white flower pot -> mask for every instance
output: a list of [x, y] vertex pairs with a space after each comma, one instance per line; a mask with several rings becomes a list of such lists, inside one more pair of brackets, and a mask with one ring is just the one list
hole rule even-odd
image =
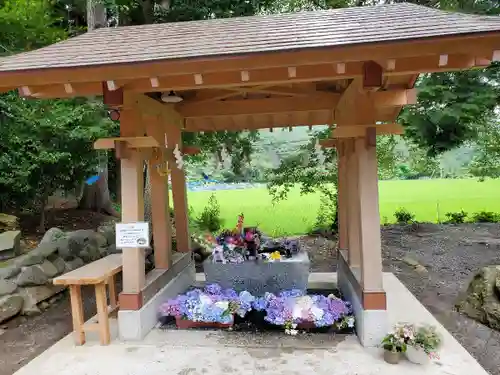
[[407, 348], [406, 355], [407, 359], [411, 362], [417, 364], [424, 365], [429, 363], [430, 362], [430, 358], [428, 355], [422, 348], [418, 347], [408, 346]]

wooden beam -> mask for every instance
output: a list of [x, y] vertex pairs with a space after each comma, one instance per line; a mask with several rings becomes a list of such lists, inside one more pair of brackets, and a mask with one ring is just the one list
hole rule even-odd
[[125, 143], [128, 148], [148, 148], [159, 147], [159, 143], [151, 136], [139, 136], [135, 137], [125, 137], [103, 138], [99, 139], [94, 142], [94, 149], [114, 149], [116, 142]]
[[[143, 165], [143, 159], [138, 150], [131, 150], [131, 157], [121, 161], [121, 206], [122, 222], [127, 223], [140, 222], [144, 220], [144, 188]], [[122, 301], [127, 299], [140, 297], [141, 290], [145, 285], [145, 251], [141, 248], [129, 248], [124, 250], [122, 255], [123, 261], [123, 290], [120, 296], [120, 306], [123, 306]], [[134, 138], [143, 132], [141, 128], [137, 126], [137, 122], [140, 121], [140, 116], [137, 110], [129, 101], [129, 97], [125, 96], [125, 104], [122, 115], [120, 119], [120, 136], [127, 138]]]
[[382, 87], [383, 81], [383, 68], [379, 64], [374, 61], [370, 60], [363, 64], [363, 88], [366, 90], [371, 90], [378, 89]]
[[168, 121], [170, 125], [174, 125], [182, 128], [184, 124], [184, 119], [174, 107], [172, 104], [166, 104], [158, 101], [146, 95], [137, 94], [133, 96], [134, 103], [141, 111], [144, 115], [148, 115], [159, 116], [163, 118], [163, 121]]
[[279, 51], [249, 54], [229, 57], [225, 56], [183, 59], [178, 59], [120, 64], [97, 65], [88, 67], [52, 68], [4, 72], [0, 72], [0, 80], [2, 86], [44, 85], [43, 84], [88, 82], [90, 78], [99, 81], [116, 80], [143, 78], [149, 81], [151, 77], [159, 77], [168, 72], [173, 75], [186, 74], [191, 74], [190, 80], [194, 83], [193, 74], [202, 74], [204, 83], [207, 73], [218, 71], [236, 71], [278, 67], [286, 67], [288, 77], [288, 67], [295, 66], [298, 74], [302, 65], [326, 64], [334, 62], [342, 62], [394, 59], [406, 57], [447, 54], [469, 54], [477, 56], [489, 54], [494, 50], [498, 50], [499, 36], [493, 33], [478, 33], [470, 35], [448, 36], [409, 41], [400, 41], [308, 49], [292, 51]]
[[319, 144], [324, 148], [333, 148], [337, 147], [337, 143], [338, 141], [334, 139], [321, 139], [323, 140], [319, 140]]
[[253, 99], [231, 100], [220, 102], [188, 103], [188, 102], [177, 105], [176, 108], [182, 116], [187, 118], [192, 117], [212, 117], [253, 114], [266, 114], [286, 112], [295, 112], [330, 109], [333, 109], [341, 95], [339, 94], [323, 94], [302, 98], [298, 97], [282, 98]]
[[[359, 61], [352, 61], [343, 63], [325, 63], [314, 65], [310, 64], [296, 67], [296, 75], [289, 77], [288, 67], [275, 67], [253, 70], [249, 70], [249, 80], [245, 82], [241, 81], [240, 71], [222, 71], [206, 73], [205, 78], [201, 84], [194, 82], [192, 74], [183, 74], [166, 76], [142, 77], [139, 73], [137, 77], [115, 81], [116, 86], [121, 86], [125, 89], [136, 93], [159, 92], [174, 90], [187, 90], [212, 89], [231, 90], [221, 93], [221, 98], [234, 96], [248, 86], [250, 91], [259, 86], [265, 87], [296, 83], [329, 81], [341, 79], [351, 79], [363, 76], [363, 63]], [[468, 69], [476, 66], [481, 67], [487, 66], [490, 60], [472, 55], [460, 54], [449, 54], [447, 66], [439, 67], [439, 55], [428, 55], [395, 59], [391, 59], [395, 64], [395, 68], [384, 71], [384, 76], [404, 75], [424, 73], [450, 71]], [[61, 98], [79, 96], [95, 96], [102, 95], [103, 89], [102, 82], [86, 82], [70, 81], [72, 82], [57, 83], [42, 85], [30, 85], [31, 94], [22, 96], [41, 98]], [[286, 95], [286, 89], [282, 87], [276, 90], [271, 89], [273, 95]], [[70, 83], [73, 88], [72, 94], [67, 92], [64, 85]], [[1, 87], [4, 82], [0, 82], [0, 91], [5, 90]], [[338, 65], [342, 66], [343, 70], [339, 71]], [[489, 55], [485, 51], [484, 56]], [[154, 79], [154, 85], [150, 82]], [[4, 89], [9, 90], [11, 86]]]
[[[347, 101], [350, 101], [349, 108], [345, 108], [345, 111], [350, 113], [356, 105], [355, 101], [361, 93], [353, 87], [342, 94], [328, 93], [319, 93], [305, 97], [270, 98], [260, 99], [238, 99], [214, 102], [192, 102], [188, 101], [178, 104], [175, 108], [181, 116], [188, 118], [196, 118], [245, 115], [258, 114], [271, 114], [312, 111], [332, 110], [336, 107], [346, 106]], [[414, 104], [416, 99], [416, 94], [414, 90], [397, 90], [393, 91], [385, 91], [373, 92], [369, 94], [369, 100], [373, 100], [373, 107], [399, 106], [409, 104]]]
[[334, 129], [332, 133], [332, 138], [350, 138], [365, 137], [367, 132], [367, 128], [375, 128], [377, 135], [389, 134], [393, 134], [400, 135], [404, 134], [404, 129], [402, 125], [394, 123], [390, 124], [376, 124], [362, 125], [340, 126]]
[[248, 80], [242, 81], [240, 71], [223, 71], [208, 73], [204, 74], [203, 85], [195, 85], [190, 74], [180, 75], [164, 76], [159, 78], [159, 87], [152, 90], [148, 80], [144, 79], [136, 80], [132, 82], [120, 81], [127, 90], [137, 92], [163, 91], [176, 90], [184, 90], [216, 88], [235, 88], [248, 86], [277, 85], [287, 83], [293, 83], [326, 81], [338, 79], [351, 78], [362, 75], [362, 62], [353, 62], [346, 65], [346, 73], [338, 74], [333, 63], [301, 66], [296, 68], [296, 75], [293, 77], [288, 76], [288, 67], [272, 67], [248, 71]]
[[[236, 131], [241, 130], [254, 130], [296, 126], [317, 126], [332, 125], [335, 123], [333, 110], [323, 110], [321, 111], [299, 112], [294, 112], [285, 118], [281, 119], [281, 114], [257, 114], [245, 116], [224, 116], [215, 117], [187, 118], [184, 131], [189, 132], [204, 132], [230, 130]], [[396, 120], [397, 116], [393, 111], [380, 111], [373, 114], [374, 121], [366, 122], [363, 124], [372, 124], [376, 121], [383, 122], [391, 122]], [[241, 120], [233, 120], [231, 117], [235, 118], [240, 117]]]
[[406, 90], [392, 90], [372, 92], [367, 93], [369, 99], [372, 100], [375, 107], [386, 107], [401, 106], [413, 104], [417, 103], [417, 89], [408, 89]]
[[185, 155], [196, 155], [201, 153], [201, 149], [199, 147], [193, 146], [182, 146], [181, 152]]
[[106, 82], [102, 82], [102, 86], [103, 102], [106, 105], [110, 107], [121, 107], [123, 104], [124, 96], [122, 87], [116, 87], [114, 81], [108, 81]]

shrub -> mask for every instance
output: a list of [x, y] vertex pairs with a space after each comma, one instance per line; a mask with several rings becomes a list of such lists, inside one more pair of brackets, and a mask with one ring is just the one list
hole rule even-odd
[[485, 223], [492, 223], [499, 222], [500, 218], [498, 214], [493, 212], [485, 211], [479, 211], [481, 212], [474, 213], [472, 216], [472, 222]]
[[458, 212], [449, 212], [444, 215], [448, 218], [447, 222], [449, 223], [456, 224], [464, 223], [468, 213], [462, 210]]
[[212, 232], [217, 232], [222, 228], [223, 220], [220, 216], [220, 206], [214, 193], [209, 198], [208, 204], [203, 210], [201, 214], [195, 219], [195, 223], [200, 230], [206, 230]]
[[337, 219], [338, 221], [336, 205], [337, 207], [337, 196], [335, 192], [327, 191], [323, 191], [320, 198], [320, 206], [318, 211], [314, 228], [321, 230], [330, 229], [337, 233], [338, 227]]
[[398, 224], [408, 224], [413, 222], [415, 217], [415, 215], [406, 209], [404, 208], [399, 208], [399, 209], [395, 211], [394, 215]]

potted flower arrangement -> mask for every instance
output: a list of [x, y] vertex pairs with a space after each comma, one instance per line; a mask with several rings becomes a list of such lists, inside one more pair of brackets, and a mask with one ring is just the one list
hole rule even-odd
[[318, 327], [334, 327], [338, 329], [354, 328], [354, 318], [352, 315], [350, 304], [332, 295], [327, 297], [322, 295], [305, 295], [303, 291], [299, 290], [282, 291], [278, 296], [271, 293], [266, 293], [264, 297], [256, 298], [253, 304], [253, 308], [258, 311], [264, 311], [266, 315], [264, 320], [272, 324], [284, 327], [286, 334], [296, 335], [299, 329], [306, 329]]
[[402, 354], [406, 352], [408, 343], [413, 339], [414, 335], [414, 326], [407, 324], [398, 324], [391, 333], [387, 334], [382, 340], [381, 345], [384, 350], [384, 359], [387, 363], [394, 364], [399, 363], [401, 358]]
[[160, 316], [175, 316], [177, 328], [208, 327], [227, 328], [232, 326], [234, 322], [234, 315], [236, 314], [242, 317], [252, 309], [252, 304], [256, 298], [246, 291], [238, 293], [232, 289], [223, 290], [219, 285], [215, 284], [207, 285], [203, 290], [199, 289], [191, 290], [184, 294], [179, 295], [175, 298], [169, 300], [160, 306]]
[[438, 358], [437, 351], [441, 345], [442, 339], [440, 335], [436, 331], [435, 327], [428, 325], [422, 325], [414, 328], [414, 334], [411, 340], [409, 340], [407, 348], [406, 355], [409, 361], [416, 364], [425, 364], [429, 363], [431, 358]]

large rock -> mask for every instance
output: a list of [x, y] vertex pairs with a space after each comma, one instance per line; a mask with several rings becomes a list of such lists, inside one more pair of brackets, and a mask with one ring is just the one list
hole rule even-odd
[[80, 258], [74, 258], [74, 259], [66, 261], [65, 260], [66, 267], [65, 272], [68, 272], [83, 266], [85, 264], [83, 260]]
[[13, 282], [9, 280], [0, 279], [0, 296], [11, 294], [17, 289], [17, 285]]
[[13, 295], [0, 298], [0, 323], [18, 314], [21, 310], [23, 306], [24, 301], [22, 297], [17, 295]]
[[54, 227], [47, 231], [36, 249], [32, 250], [32, 253], [41, 255], [47, 257], [58, 252], [62, 256], [71, 258], [73, 255], [69, 251], [69, 241], [65, 233], [61, 229]]
[[109, 245], [107, 249], [107, 255], [111, 254], [122, 253], [122, 249], [117, 249], [115, 244], [111, 244], [113, 245]]
[[3, 233], [0, 233], [0, 260], [10, 259], [20, 254], [20, 241], [21, 233], [18, 229], [13, 231], [7, 231]]
[[23, 255], [19, 257], [14, 260], [13, 264], [18, 267], [26, 267], [34, 265], [43, 263], [46, 257], [40, 254], [30, 252], [30, 253]]
[[80, 252], [79, 256], [85, 263], [89, 263], [99, 259], [102, 257], [102, 254], [99, 247], [96, 247], [89, 243], [84, 246], [84, 247], [82, 251]]
[[40, 243], [41, 244], [51, 243], [55, 242], [61, 238], [65, 238], [65, 232], [60, 229], [56, 227], [53, 227], [46, 231]]
[[52, 278], [58, 274], [58, 269], [55, 267], [56, 266], [47, 260], [44, 261], [44, 262], [38, 265], [37, 265], [48, 278]]
[[[87, 261], [98, 259], [100, 256], [99, 247], [106, 247], [107, 243], [105, 238], [102, 234], [95, 232], [92, 230], [79, 230], [67, 233], [68, 241], [69, 251], [71, 255], [80, 257]], [[84, 252], [83, 256], [80, 255]]]
[[19, 220], [16, 216], [0, 213], [0, 232], [6, 231], [17, 230], [19, 229]]
[[116, 241], [115, 223], [114, 222], [110, 222], [102, 225], [98, 227], [97, 232], [101, 234], [106, 238], [107, 243], [108, 247], [110, 245], [114, 245]]
[[11, 265], [9, 266], [0, 268], [0, 279], [6, 279], [11, 278], [19, 274], [21, 270], [21, 267], [15, 265]]
[[66, 266], [65, 262], [62, 258], [58, 257], [49, 259], [51, 262], [55, 267], [57, 271], [57, 274], [61, 274], [66, 271]]
[[21, 287], [28, 286], [33, 286], [42, 285], [46, 284], [49, 278], [44, 273], [39, 266], [30, 266], [23, 269], [17, 277], [15, 281], [16, 284]]
[[28, 315], [39, 312], [38, 304], [43, 301], [47, 300], [66, 289], [66, 286], [56, 285], [44, 285], [42, 286], [37, 286], [22, 288], [18, 293], [24, 300], [24, 302], [21, 313]]
[[469, 285], [464, 298], [456, 306], [459, 311], [480, 322], [496, 330], [500, 330], [500, 265], [495, 266], [490, 266], [482, 268], [473, 278]]

